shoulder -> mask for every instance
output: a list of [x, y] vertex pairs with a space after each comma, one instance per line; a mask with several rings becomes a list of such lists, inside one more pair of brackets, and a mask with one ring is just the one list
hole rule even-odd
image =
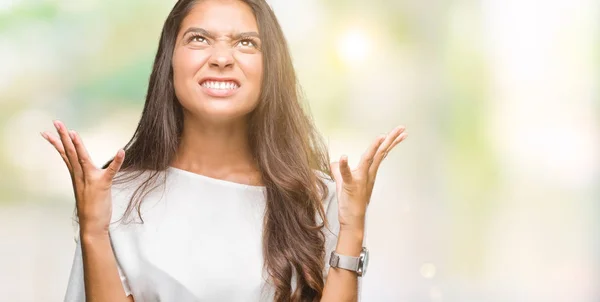
[[119, 171], [115, 177], [111, 189], [111, 194], [113, 210], [111, 222], [120, 222], [125, 216], [131, 214], [128, 212], [137, 212], [135, 211], [128, 211], [128, 208], [134, 205], [134, 199], [144, 197], [144, 194], [151, 193], [162, 184], [164, 183], [164, 173], [154, 173], [151, 171]]

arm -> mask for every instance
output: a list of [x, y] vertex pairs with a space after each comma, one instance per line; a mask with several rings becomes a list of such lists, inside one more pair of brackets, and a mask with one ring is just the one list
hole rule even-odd
[[96, 235], [86, 234], [82, 231], [81, 236], [81, 242], [85, 289], [86, 301], [91, 302], [99, 302], [103, 301], [118, 302], [130, 302], [135, 300], [131, 295], [127, 296], [118, 272], [117, 263], [113, 252], [108, 233]]
[[[405, 128], [401, 126], [391, 131], [388, 135], [378, 137], [362, 157], [357, 168], [352, 171], [349, 166], [347, 157], [343, 155], [339, 162], [331, 163], [331, 171], [335, 181], [338, 213], [339, 231], [336, 248], [337, 253], [349, 256], [358, 257], [361, 253], [364, 236], [366, 211], [370, 200], [378, 168], [380, 164], [390, 151], [406, 137]], [[359, 281], [356, 272], [335, 268], [329, 268], [328, 274], [325, 284], [321, 301], [326, 302], [359, 301]]]
[[[329, 268], [322, 298], [321, 299], [322, 302], [331, 301], [358, 301], [358, 278], [356, 273], [348, 270], [336, 268]], [[361, 251], [364, 234], [361, 230], [356, 231], [348, 230], [340, 230], [335, 252], [345, 255], [358, 257]]]
[[71, 274], [64, 302], [79, 302], [84, 301], [105, 302], [133, 301], [133, 297], [128, 299], [124, 285], [120, 279], [119, 270], [111, 245], [109, 235], [109, 228], [112, 212], [112, 181], [122, 164], [125, 156], [124, 150], [119, 150], [116, 155], [106, 169], [99, 169], [93, 164], [81, 139], [75, 131], [69, 130], [61, 121], [53, 121], [59, 137], [47, 132], [40, 133], [47, 141], [53, 145], [63, 159], [71, 177], [76, 201], [76, 210], [80, 231]]

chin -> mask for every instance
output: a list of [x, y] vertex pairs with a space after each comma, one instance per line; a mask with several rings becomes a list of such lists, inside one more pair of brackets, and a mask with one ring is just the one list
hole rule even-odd
[[193, 111], [197, 113], [195, 115], [210, 119], [211, 120], [223, 122], [222, 121], [234, 120], [242, 117], [250, 113], [254, 108], [253, 106], [248, 106], [248, 104], [243, 104], [233, 99], [229, 100], [221, 99], [216, 100], [212, 99], [205, 99], [201, 101], [202, 106]]

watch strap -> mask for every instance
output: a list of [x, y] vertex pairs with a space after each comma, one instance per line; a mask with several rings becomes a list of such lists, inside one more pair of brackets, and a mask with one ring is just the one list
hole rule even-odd
[[360, 261], [360, 256], [358, 257], [349, 256], [337, 254], [335, 251], [332, 251], [329, 263], [331, 267], [340, 268], [356, 272], [358, 272]]

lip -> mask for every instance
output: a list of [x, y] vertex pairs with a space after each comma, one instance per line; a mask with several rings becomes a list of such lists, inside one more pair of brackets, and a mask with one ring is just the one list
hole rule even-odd
[[[228, 77], [206, 77], [201, 79], [198, 83], [200, 86], [202, 91], [207, 94], [214, 97], [227, 97], [232, 95], [236, 93], [240, 89], [241, 85], [237, 79]], [[202, 82], [203, 83], [207, 81], [227, 81], [234, 82], [238, 87], [234, 89], [215, 89], [209, 88], [202, 86]]]

